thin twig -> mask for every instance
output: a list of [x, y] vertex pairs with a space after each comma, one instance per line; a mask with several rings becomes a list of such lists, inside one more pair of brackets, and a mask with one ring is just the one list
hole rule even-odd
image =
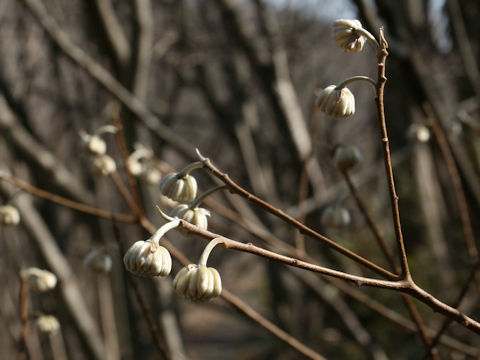
[[103, 218], [110, 219], [120, 222], [127, 223], [133, 223], [137, 222], [137, 218], [135, 216], [120, 214], [114, 214], [106, 210], [94, 207], [73, 201], [47, 191], [37, 188], [20, 179], [2, 172], [0, 172], [0, 179], [8, 182], [16, 186], [24, 191], [37, 197], [45, 199], [71, 209], [84, 213]]
[[19, 349], [18, 360], [24, 360], [30, 358], [28, 351], [27, 342], [29, 327], [28, 304], [28, 279], [20, 274], [20, 281], [19, 304], [20, 316], [22, 325], [21, 329], [21, 333], [19, 343]]
[[378, 61], [377, 95], [375, 99], [378, 120], [381, 132], [381, 139], [383, 147], [385, 170], [386, 168], [388, 186], [389, 190], [392, 209], [393, 220], [395, 232], [395, 236], [399, 253], [402, 278], [407, 280], [411, 278], [401, 227], [398, 197], [396, 193], [391, 160], [388, 135], [387, 131], [384, 107], [384, 90], [387, 79], [385, 73], [386, 59], [388, 55], [388, 51], [386, 49], [386, 43], [382, 32], [380, 40], [382, 49], [377, 55]]
[[[468, 329], [480, 335], [480, 323], [456, 309], [444, 303], [414, 283], [412, 279], [392, 281], [373, 279], [349, 274], [316, 265], [291, 257], [286, 256], [255, 246], [250, 243], [245, 244], [231, 239], [225, 238], [224, 247], [254, 254], [260, 256], [292, 266], [315, 272], [355, 283], [355, 284], [400, 291], [410, 295], [416, 298], [428, 306], [433, 310], [447, 316]], [[178, 228], [206, 239], [211, 240], [222, 236], [200, 228], [185, 221], [181, 220]]]
[[256, 322], [280, 339], [305, 356], [310, 359], [319, 360], [326, 359], [319, 354], [279, 328], [271, 322], [252, 309], [244, 304], [240, 299], [228, 291], [224, 289], [221, 296], [244, 315]]
[[379, 246], [391, 267], [394, 269], [396, 268], [394, 257], [385, 240], [376, 224], [367, 209], [362, 199], [361, 199], [356, 187], [347, 171], [342, 170], [340, 171], [344, 178], [357, 205], [360, 211], [364, 217], [376, 240]]
[[452, 183], [458, 208], [463, 231], [465, 238], [468, 253], [472, 266], [478, 262], [478, 250], [476, 246], [473, 230], [469, 213], [467, 200], [463, 188], [460, 175], [453, 155], [443, 130], [437, 118], [427, 106], [425, 109], [428, 113], [430, 120], [431, 128], [434, 134], [443, 157]]
[[208, 170], [216, 177], [223, 181], [227, 185], [230, 192], [240, 195], [257, 206], [267, 211], [283, 220], [298, 229], [301, 233], [309, 235], [313, 238], [321, 241], [331, 248], [337, 251], [388, 279], [393, 280], [398, 279], [398, 276], [351, 251], [336, 243], [330, 239], [318, 233], [285, 213], [281, 210], [273, 206], [250, 193], [231, 180], [229, 176], [214, 166], [208, 158], [203, 158], [204, 167]]
[[[461, 304], [462, 301], [468, 292], [472, 282], [475, 280], [476, 275], [479, 268], [478, 262], [475, 267], [472, 268], [468, 277], [463, 287], [454, 304], [454, 307], [458, 308]], [[429, 348], [427, 348], [425, 353], [423, 359], [427, 359], [431, 350], [435, 347], [440, 340], [442, 336], [448, 328], [452, 322], [452, 319], [448, 318], [445, 318], [440, 328], [437, 332], [430, 344]]]

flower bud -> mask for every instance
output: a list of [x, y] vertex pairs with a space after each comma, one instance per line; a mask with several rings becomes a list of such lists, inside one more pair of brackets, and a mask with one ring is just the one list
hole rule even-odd
[[173, 200], [185, 203], [188, 203], [194, 200], [197, 194], [197, 183], [194, 177], [188, 174], [180, 178], [177, 173], [171, 173], [166, 175], [160, 184], [160, 189], [162, 194], [172, 199]]
[[414, 141], [421, 143], [425, 143], [429, 141], [430, 137], [430, 131], [426, 125], [418, 123], [414, 123], [409, 126], [409, 127], [407, 131], [408, 138]]
[[22, 278], [27, 279], [29, 283], [32, 290], [39, 292], [44, 292], [55, 288], [57, 282], [57, 278], [54, 274], [47, 270], [43, 270], [33, 267], [21, 271]]
[[341, 89], [336, 89], [336, 85], [330, 85], [321, 91], [316, 100], [316, 104], [320, 110], [324, 112], [328, 115], [337, 118], [343, 117], [347, 117], [354, 114], [355, 110], [355, 101], [354, 96], [349, 89], [345, 87]]
[[161, 246], [155, 242], [150, 240], [144, 241], [137, 241], [128, 249], [124, 256], [123, 260], [126, 267], [130, 272], [140, 275], [149, 277], [158, 276], [165, 276], [169, 274], [171, 270], [172, 262], [170, 254], [167, 249]]
[[47, 334], [51, 334], [55, 333], [60, 329], [60, 325], [56, 317], [52, 315], [41, 315], [41, 316], [37, 318], [35, 322], [38, 329], [41, 333]]
[[111, 271], [112, 265], [112, 259], [109, 254], [105, 253], [104, 248], [99, 250], [94, 250], [89, 253], [85, 258], [84, 263], [92, 270], [98, 273], [107, 273]]
[[335, 148], [333, 157], [335, 165], [342, 171], [348, 171], [352, 169], [364, 159], [360, 151], [356, 146], [339, 144]]
[[333, 29], [333, 37], [334, 39], [344, 52], [358, 52], [362, 50], [366, 39], [358, 30], [363, 28], [359, 20], [355, 20], [339, 19], [334, 22]]
[[321, 218], [321, 222], [324, 227], [341, 228], [347, 226], [351, 220], [351, 216], [348, 210], [338, 205], [334, 205], [326, 208], [323, 212]]
[[102, 155], [100, 155], [96, 156], [93, 160], [92, 167], [92, 172], [94, 175], [101, 176], [107, 176], [111, 174], [116, 171], [116, 164], [112, 157], [106, 154]]
[[222, 290], [221, 279], [217, 270], [213, 268], [204, 265], [190, 264], [187, 266], [182, 268], [176, 276], [173, 282], [173, 285], [177, 293], [184, 296], [188, 299], [195, 302], [202, 301], [206, 301], [219, 296]]
[[20, 220], [20, 215], [18, 210], [14, 207], [10, 205], [2, 205], [4, 206], [0, 206], [0, 225], [9, 226], [15, 226], [19, 224]]
[[173, 208], [170, 214], [171, 217], [176, 217], [184, 220], [195, 225], [204, 230], [206, 230], [208, 226], [208, 221], [207, 217], [210, 216], [210, 212], [206, 209], [198, 207], [192, 208], [185, 204], [179, 204]]
[[81, 131], [80, 134], [84, 149], [91, 154], [96, 155], [102, 155], [106, 153], [107, 146], [105, 141], [98, 136], [99, 135], [91, 135], [85, 132], [86, 131]]

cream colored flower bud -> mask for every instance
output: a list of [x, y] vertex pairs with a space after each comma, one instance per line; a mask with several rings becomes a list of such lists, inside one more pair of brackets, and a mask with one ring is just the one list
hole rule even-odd
[[139, 275], [151, 277], [156, 276], [165, 276], [169, 274], [171, 270], [172, 262], [170, 254], [167, 249], [161, 246], [154, 241], [147, 240], [145, 241], [136, 241], [127, 251], [123, 259], [126, 268], [131, 272]]
[[162, 194], [172, 199], [173, 200], [185, 203], [189, 203], [195, 199], [197, 194], [197, 183], [194, 177], [188, 174], [180, 178], [177, 173], [171, 173], [166, 175], [160, 184], [160, 189]]
[[15, 226], [19, 224], [20, 220], [20, 214], [18, 210], [14, 207], [10, 205], [2, 205], [4, 206], [0, 206], [0, 225], [9, 226]]
[[160, 182], [162, 177], [161, 173], [154, 165], [149, 163], [145, 166], [144, 170], [141, 175], [141, 179], [147, 183], [151, 185], [158, 185]]
[[209, 300], [220, 295], [222, 290], [221, 278], [217, 270], [213, 268], [204, 265], [190, 264], [189, 265], [181, 269], [173, 281], [173, 285], [177, 293], [184, 296], [190, 300], [196, 302]]
[[98, 136], [96, 135], [92, 135], [87, 145], [87, 150], [91, 153], [97, 155], [102, 155], [106, 153], [106, 142]]
[[353, 93], [349, 89], [345, 87], [341, 89], [336, 89], [336, 85], [330, 85], [321, 91], [316, 100], [316, 104], [320, 110], [324, 112], [328, 115], [337, 118], [343, 117], [347, 117], [354, 114], [355, 110], [355, 101]]
[[111, 174], [116, 171], [116, 164], [113, 158], [106, 154], [102, 155], [100, 155], [96, 156], [93, 160], [92, 167], [92, 172], [94, 175], [101, 176], [107, 176]]
[[364, 159], [360, 151], [356, 146], [350, 145], [346, 145], [340, 144], [335, 147], [334, 153], [333, 157], [335, 165], [341, 170], [348, 171], [352, 169]]
[[350, 213], [347, 209], [342, 207], [338, 205], [334, 205], [326, 208], [323, 212], [321, 218], [321, 222], [323, 226], [328, 227], [337, 228], [341, 228], [346, 226], [350, 223], [351, 219]]
[[102, 139], [97, 135], [91, 135], [81, 130], [80, 135], [80, 136], [82, 140], [84, 149], [90, 153], [90, 154], [97, 155], [102, 155], [106, 153], [107, 146], [105, 141]]
[[415, 123], [410, 125], [407, 131], [408, 136], [412, 141], [416, 141], [421, 143], [425, 143], [429, 141], [430, 137], [430, 131], [426, 125], [418, 123]]
[[49, 271], [40, 269], [33, 267], [22, 270], [21, 274], [22, 278], [27, 279], [29, 283], [32, 290], [39, 292], [44, 292], [55, 288], [57, 282], [57, 278], [54, 274]]
[[48, 334], [53, 334], [57, 332], [60, 328], [60, 324], [56, 317], [52, 315], [42, 315], [36, 319], [35, 323], [38, 329], [41, 333]]
[[361, 23], [357, 20], [353, 20], [339, 19], [334, 22], [333, 29], [333, 37], [334, 39], [344, 52], [352, 52], [350, 51], [358, 52], [362, 50], [365, 43], [367, 39], [357, 30], [363, 29]]
[[142, 174], [144, 165], [134, 157], [133, 156], [129, 156], [127, 159], [126, 164], [127, 170], [134, 176], [139, 176]]
[[182, 219], [197, 226], [202, 229], [206, 230], [208, 226], [208, 221], [207, 217], [210, 216], [210, 212], [206, 209], [198, 207], [192, 208], [185, 204], [179, 204], [173, 208], [170, 214], [171, 217]]
[[98, 273], [107, 273], [111, 271], [112, 265], [112, 259], [109, 254], [107, 254], [103, 248], [99, 250], [93, 250], [85, 257], [84, 262], [90, 269]]

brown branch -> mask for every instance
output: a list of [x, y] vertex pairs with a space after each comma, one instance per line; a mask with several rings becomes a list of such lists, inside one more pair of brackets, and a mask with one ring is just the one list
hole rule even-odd
[[30, 358], [28, 351], [27, 342], [29, 327], [28, 304], [28, 279], [20, 275], [19, 305], [21, 324], [22, 322], [21, 333], [19, 343], [19, 349], [18, 360], [24, 360]]
[[391, 267], [394, 271], [396, 268], [394, 257], [385, 240], [379, 229], [367, 209], [363, 201], [360, 196], [356, 187], [347, 171], [342, 170], [340, 171], [344, 178], [357, 205], [360, 211], [364, 217], [378, 244], [383, 253]]
[[113, 181], [116, 187], [127, 204], [131, 210], [135, 213], [140, 217], [142, 212], [140, 208], [138, 207], [137, 203], [133, 198], [122, 179], [117, 171], [116, 171], [111, 174], [111, 178]]
[[[462, 301], [466, 295], [469, 289], [471, 284], [475, 279], [477, 272], [479, 268], [478, 262], [471, 270], [469, 275], [454, 304], [454, 307], [458, 308], [460, 306]], [[439, 330], [438, 330], [424, 356], [423, 359], [427, 359], [429, 355], [430, 350], [433, 349], [440, 340], [445, 331], [446, 331], [452, 322], [452, 319], [448, 318], [445, 318]]]
[[360, 286], [362, 285], [399, 291], [411, 295], [430, 307], [433, 311], [438, 312], [450, 318], [475, 333], [480, 334], [480, 323], [464, 314], [458, 310], [444, 303], [414, 283], [412, 279], [392, 281], [380, 280], [353, 275], [312, 264], [295, 258], [282, 255], [256, 246], [250, 243], [245, 244], [199, 228], [183, 220], [181, 220], [178, 228], [185, 230], [189, 233], [211, 240], [217, 238], [225, 239], [224, 243], [220, 246], [227, 248], [250, 253], [292, 266], [351, 282]]
[[425, 108], [430, 119], [430, 124], [445, 162], [453, 187], [458, 208], [463, 231], [465, 238], [468, 253], [471, 265], [475, 265], [478, 261], [478, 250], [476, 245], [467, 202], [461, 179], [455, 160], [444, 132], [437, 118], [430, 109], [429, 106]]
[[399, 253], [402, 279], [409, 280], [411, 277], [409, 269], [401, 227], [399, 207], [398, 197], [396, 193], [391, 160], [388, 135], [387, 131], [384, 107], [384, 90], [387, 79], [385, 75], [386, 59], [388, 55], [386, 48], [386, 43], [382, 32], [380, 40], [382, 50], [377, 54], [378, 62], [377, 95], [375, 99], [377, 113], [381, 134], [381, 139], [383, 147], [384, 161], [386, 172], [392, 209], [392, 213], [396, 240]]
[[221, 296], [234, 307], [247, 317], [259, 324], [278, 338], [286, 343], [296, 350], [301, 354], [310, 359], [321, 360], [325, 358], [282, 330], [248, 306], [242, 302], [239, 298], [235, 296], [227, 290], [223, 289]]
[[24, 191], [37, 197], [45, 199], [63, 206], [80, 212], [107, 219], [112, 219], [119, 222], [130, 223], [136, 223], [138, 219], [134, 216], [121, 214], [114, 214], [105, 210], [97, 208], [70, 200], [60, 196], [35, 187], [27, 183], [22, 180], [0, 171], [0, 180], [3, 180], [13, 184]]
[[229, 176], [215, 167], [208, 158], [203, 159], [204, 167], [228, 186], [229, 191], [239, 195], [251, 202], [255, 205], [278, 217], [298, 229], [301, 233], [306, 234], [313, 238], [322, 242], [331, 248], [359, 263], [388, 279], [393, 280], [398, 279], [398, 276], [375, 264], [338, 244], [326, 237], [318, 233], [285, 213], [281, 210], [271, 205], [250, 193], [231, 180]]

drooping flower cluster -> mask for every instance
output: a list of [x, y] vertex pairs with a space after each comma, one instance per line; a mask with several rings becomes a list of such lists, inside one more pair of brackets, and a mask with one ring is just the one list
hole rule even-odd
[[344, 171], [348, 171], [352, 169], [362, 161], [363, 159], [362, 153], [360, 151], [356, 146], [353, 145], [337, 144], [333, 152], [333, 159], [335, 164], [340, 170]]
[[23, 279], [27, 280], [29, 284], [31, 289], [38, 292], [43, 292], [54, 289], [57, 283], [57, 277], [52, 272], [34, 267], [30, 267], [21, 271], [21, 275]]
[[111, 256], [107, 253], [105, 247], [97, 250], [93, 250], [85, 257], [84, 262], [88, 267], [90, 269], [95, 272], [100, 273], [107, 273], [111, 271], [112, 265], [112, 260]]
[[58, 320], [55, 316], [51, 315], [40, 315], [35, 321], [38, 331], [44, 334], [53, 334], [57, 332], [60, 328], [60, 324]]
[[105, 125], [96, 130], [93, 134], [89, 134], [82, 130], [79, 134], [83, 143], [83, 146], [90, 156], [91, 168], [92, 173], [97, 176], [108, 176], [116, 171], [116, 164], [113, 158], [106, 153], [107, 147], [106, 142], [102, 139], [100, 135], [106, 133], [116, 133], [116, 128], [111, 125]]
[[130, 272], [140, 275], [153, 277], [154, 276], [166, 276], [170, 274], [172, 263], [171, 256], [166, 248], [151, 240], [144, 241], [137, 241], [131, 246], [125, 254], [123, 260], [126, 267]]
[[134, 176], [139, 178], [143, 181], [147, 183], [152, 185], [156, 185], [160, 183], [161, 177], [161, 173], [155, 164], [153, 160], [153, 152], [142, 145], [136, 145], [136, 149], [128, 158], [126, 162], [126, 166], [129, 172]]
[[204, 266], [206, 265], [190, 264], [181, 269], [176, 276], [173, 282], [173, 285], [177, 293], [183, 295], [188, 299], [195, 302], [206, 301], [210, 300], [211, 298], [218, 297], [221, 293], [222, 288], [220, 275], [215, 268]]
[[347, 117], [353, 115], [355, 111], [355, 100], [353, 95], [350, 90], [346, 87], [339, 89], [334, 85], [330, 85], [321, 91], [318, 96], [316, 100], [316, 104], [320, 110], [324, 112], [328, 115], [336, 118]]
[[177, 293], [184, 296], [188, 299], [195, 302], [207, 301], [220, 295], [222, 290], [222, 285], [220, 276], [217, 270], [214, 268], [206, 266], [209, 255], [215, 246], [223, 241], [222, 238], [217, 238], [210, 241], [203, 251], [198, 264], [190, 264], [184, 267], [179, 271], [174, 280], [173, 285]]
[[342, 49], [345, 52], [358, 52], [362, 50], [365, 43], [367, 39], [361, 32], [363, 28], [359, 20], [338, 19], [334, 22], [333, 29], [333, 37], [334, 39]]
[[7, 226], [15, 226], [19, 224], [20, 222], [20, 214], [18, 210], [14, 206], [8, 205], [2, 205], [4, 206], [0, 206], [0, 225]]
[[338, 204], [336, 204], [327, 207], [323, 212], [321, 217], [321, 221], [322, 225], [326, 227], [337, 228], [341, 228], [347, 226], [351, 220], [351, 216], [349, 211], [345, 208]]

